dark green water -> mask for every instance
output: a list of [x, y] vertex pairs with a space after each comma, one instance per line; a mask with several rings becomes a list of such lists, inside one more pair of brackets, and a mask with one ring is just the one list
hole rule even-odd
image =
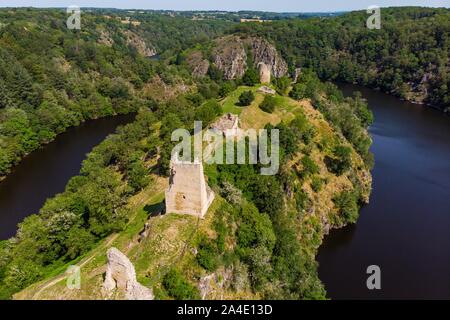
[[[333, 231], [326, 238], [319, 251], [318, 260], [320, 264], [319, 275], [326, 287], [329, 297], [333, 299], [349, 299], [353, 298], [384, 299], [406, 298], [417, 299], [450, 299], [450, 118], [438, 111], [427, 107], [405, 102], [388, 95], [373, 90], [351, 85], [341, 85], [345, 95], [352, 95], [354, 91], [360, 91], [367, 100], [375, 116], [375, 122], [370, 130], [374, 142], [372, 148], [375, 158], [375, 166], [373, 170], [373, 189], [370, 204], [362, 208], [360, 217], [356, 225]], [[381, 290], [368, 290], [366, 286], [366, 270], [369, 265], [378, 265], [381, 269]]]
[[53, 142], [34, 152], [24, 159], [4, 181], [0, 182], [0, 241], [15, 235], [17, 228], [17, 224], [30, 214], [37, 213], [44, 203], [46, 199], [64, 191], [65, 186], [71, 177], [78, 174], [83, 160], [93, 147], [101, 142], [108, 134], [113, 133], [118, 126], [133, 121], [135, 115], [120, 115], [86, 122], [79, 126], [71, 128], [56, 138]]

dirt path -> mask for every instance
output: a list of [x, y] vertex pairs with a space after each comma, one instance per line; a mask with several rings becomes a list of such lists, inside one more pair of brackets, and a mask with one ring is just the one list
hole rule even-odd
[[[103, 244], [94, 249], [88, 256], [77, 264], [76, 265], [81, 268], [86, 265], [94, 258], [98, 255], [99, 251], [104, 250], [110, 246], [117, 239], [120, 234], [118, 233], [113, 235]], [[40, 295], [46, 290], [51, 287], [66, 279], [68, 275], [64, 273], [55, 277], [44, 282], [38, 290], [32, 295], [30, 299], [34, 300], [38, 300]], [[145, 204], [146, 201], [148, 201], [148, 194], [145, 192], [135, 196], [132, 200], [131, 198], [129, 204], [134, 208], [137, 208]], [[167, 179], [158, 177], [156, 177], [151, 190], [148, 190], [153, 193], [155, 189], [158, 190], [164, 188], [167, 183]], [[128, 221], [127, 225], [131, 224], [137, 216], [133, 216], [133, 218]]]
[[[43, 285], [31, 298], [33, 300], [39, 300], [39, 296], [42, 292], [51, 287], [64, 280], [67, 276], [66, 274], [62, 274], [48, 282]], [[106, 243], [102, 245], [98, 248], [88, 257], [86, 259], [81, 261], [81, 263], [76, 265], [81, 268], [91, 261], [96, 255], [98, 250], [102, 249], [109, 246], [115, 241], [119, 234], [114, 234]]]

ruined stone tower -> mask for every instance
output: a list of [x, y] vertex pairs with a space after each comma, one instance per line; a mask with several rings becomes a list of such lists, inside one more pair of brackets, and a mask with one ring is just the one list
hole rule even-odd
[[202, 162], [198, 161], [191, 162], [181, 161], [177, 159], [172, 159], [171, 164], [171, 170], [169, 186], [165, 194], [166, 212], [171, 213], [188, 214], [198, 216], [203, 218], [214, 198], [214, 194], [205, 181]]
[[271, 67], [268, 65], [262, 62], [261, 61], [258, 65], [258, 68], [260, 76], [260, 81], [261, 83], [265, 83], [267, 84], [271, 82]]

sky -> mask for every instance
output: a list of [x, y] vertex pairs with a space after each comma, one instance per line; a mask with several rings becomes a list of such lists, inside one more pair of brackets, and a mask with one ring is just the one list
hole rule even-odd
[[371, 5], [376, 5], [381, 7], [396, 6], [416, 6], [439, 7], [450, 7], [450, 0], [269, 0], [224, 0], [220, 1], [214, 0], [0, 0], [0, 7], [18, 7], [22, 6], [45, 7], [67, 7], [71, 5], [76, 5], [82, 7], [101, 7], [127, 9], [184, 10], [223, 10], [232, 11], [245, 10], [262, 11], [285, 12], [322, 12], [347, 11], [361, 9], [366, 9]]

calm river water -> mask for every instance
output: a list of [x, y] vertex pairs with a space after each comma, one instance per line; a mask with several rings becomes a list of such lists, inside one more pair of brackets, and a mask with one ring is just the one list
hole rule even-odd
[[51, 143], [32, 153], [21, 162], [7, 178], [0, 183], [0, 241], [15, 235], [18, 223], [30, 214], [37, 213], [44, 203], [46, 199], [64, 191], [65, 186], [71, 177], [78, 174], [83, 160], [93, 147], [98, 144], [109, 134], [114, 132], [117, 126], [133, 121], [135, 115], [121, 115], [84, 122], [81, 126], [71, 128], [59, 136]]
[[[424, 106], [412, 104], [373, 90], [351, 85], [339, 85], [346, 95], [352, 95], [354, 91], [360, 91], [366, 99], [375, 116], [375, 122], [370, 129], [374, 142], [372, 148], [376, 162], [373, 172], [373, 191], [370, 204], [362, 208], [360, 217], [356, 225], [333, 231], [328, 235], [319, 251], [319, 275], [324, 284], [331, 299], [390, 299], [401, 298], [424, 299], [450, 299], [450, 118], [438, 111]], [[381, 269], [381, 290], [369, 291], [366, 286], [366, 270], [369, 265], [378, 265]]]

